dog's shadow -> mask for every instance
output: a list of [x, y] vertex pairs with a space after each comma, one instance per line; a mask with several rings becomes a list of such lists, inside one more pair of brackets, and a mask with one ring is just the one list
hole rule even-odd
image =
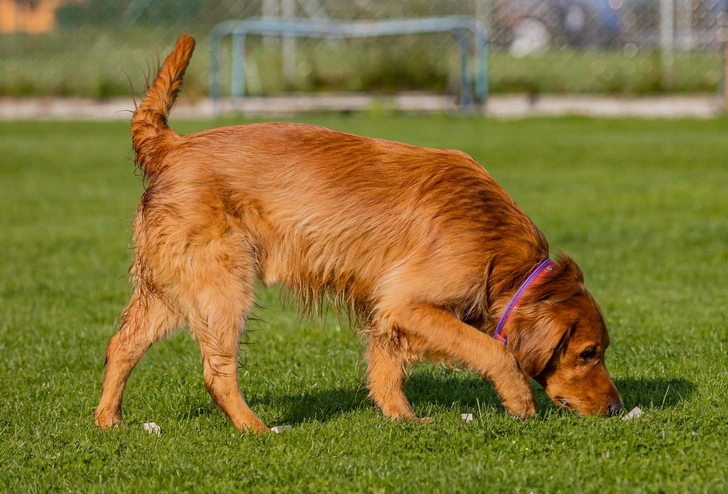
[[[501, 401], [491, 384], [473, 376], [461, 376], [451, 377], [447, 374], [417, 373], [407, 381], [406, 394], [416, 412], [420, 415], [427, 415], [435, 409], [454, 408], [463, 412], [502, 408]], [[272, 408], [276, 423], [293, 425], [313, 421], [323, 423], [343, 414], [374, 407], [367, 399], [367, 389], [352, 387], [310, 391], [295, 395], [268, 395], [256, 397], [251, 400], [254, 405]], [[672, 408], [684, 401], [688, 401], [698, 388], [695, 384], [684, 379], [644, 378], [625, 378], [615, 381], [628, 411], [632, 407], [664, 409]], [[539, 409], [558, 408], [538, 385], [533, 384]]]
[[627, 410], [632, 407], [664, 409], [673, 408], [682, 402], [689, 401], [697, 390], [697, 384], [681, 378], [623, 378], [615, 380], [615, 384], [620, 392], [623, 401]]

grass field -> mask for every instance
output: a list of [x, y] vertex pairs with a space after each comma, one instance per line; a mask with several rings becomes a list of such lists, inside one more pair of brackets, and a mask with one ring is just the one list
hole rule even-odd
[[[549, 238], [553, 250], [563, 249], [580, 263], [591, 291], [601, 304], [612, 335], [607, 364], [629, 410], [638, 405], [646, 414], [637, 420], [579, 418], [556, 408], [538, 388], [539, 414], [523, 423], [507, 416], [491, 386], [468, 372], [444, 371], [426, 363], [415, 368], [406, 388], [417, 414], [434, 418], [430, 425], [387, 422], [358, 389], [363, 373], [359, 338], [332, 315], [323, 320], [299, 321], [291, 308], [282, 309], [276, 290], [262, 290], [248, 345], [242, 347], [240, 376], [244, 392], [254, 411], [269, 425], [292, 425], [284, 434], [256, 437], [238, 433], [211, 401], [204, 388], [199, 352], [185, 332], [153, 346], [131, 377], [123, 406], [128, 429], [102, 432], [94, 428], [91, 417], [100, 393], [105, 345], [115, 330], [114, 319], [127, 303], [130, 217], [143, 187], [131, 164], [128, 127], [121, 123], [0, 123], [0, 492], [122, 492], [183, 491], [220, 492], [728, 492], [728, 161], [728, 120], [680, 121], [561, 119], [499, 122], [481, 119], [399, 117], [381, 118], [320, 116], [309, 121], [353, 132], [430, 146], [462, 148], [484, 164]], [[188, 133], [228, 122], [173, 122], [178, 131]], [[142, 424], [153, 421], [161, 426], [161, 437], [145, 433]], [[462, 422], [460, 413], [474, 413], [474, 422]]]

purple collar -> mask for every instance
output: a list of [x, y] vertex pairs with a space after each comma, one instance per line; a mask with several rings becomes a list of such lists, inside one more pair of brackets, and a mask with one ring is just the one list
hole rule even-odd
[[507, 335], [502, 334], [503, 328], [507, 323], [513, 311], [519, 307], [521, 298], [532, 285], [538, 283], [542, 277], [551, 272], [556, 265], [551, 259], [547, 258], [532, 272], [519, 288], [513, 297], [499, 321], [494, 333], [493, 338], [501, 342], [506, 345], [508, 341]]

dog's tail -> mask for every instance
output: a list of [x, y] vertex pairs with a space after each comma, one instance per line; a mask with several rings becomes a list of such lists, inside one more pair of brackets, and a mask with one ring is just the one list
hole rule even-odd
[[149, 179], [159, 172], [160, 166], [164, 157], [179, 139], [178, 134], [167, 125], [167, 118], [181, 88], [185, 71], [188, 65], [195, 47], [195, 40], [190, 34], [183, 34], [178, 39], [172, 51], [165, 60], [151, 86], [147, 85], [143, 99], [133, 114], [131, 129], [135, 161], [142, 171], [145, 178]]

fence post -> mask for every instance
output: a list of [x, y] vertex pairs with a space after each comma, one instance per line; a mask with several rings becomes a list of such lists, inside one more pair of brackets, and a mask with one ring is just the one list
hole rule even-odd
[[674, 47], [675, 30], [674, 11], [674, 5], [673, 0], [660, 0], [660, 58], [662, 83], [663, 89], [671, 88], [673, 83]]
[[692, 51], [693, 47], [693, 0], [682, 0], [677, 2], [676, 7], [676, 24], [677, 46], [679, 51]]

